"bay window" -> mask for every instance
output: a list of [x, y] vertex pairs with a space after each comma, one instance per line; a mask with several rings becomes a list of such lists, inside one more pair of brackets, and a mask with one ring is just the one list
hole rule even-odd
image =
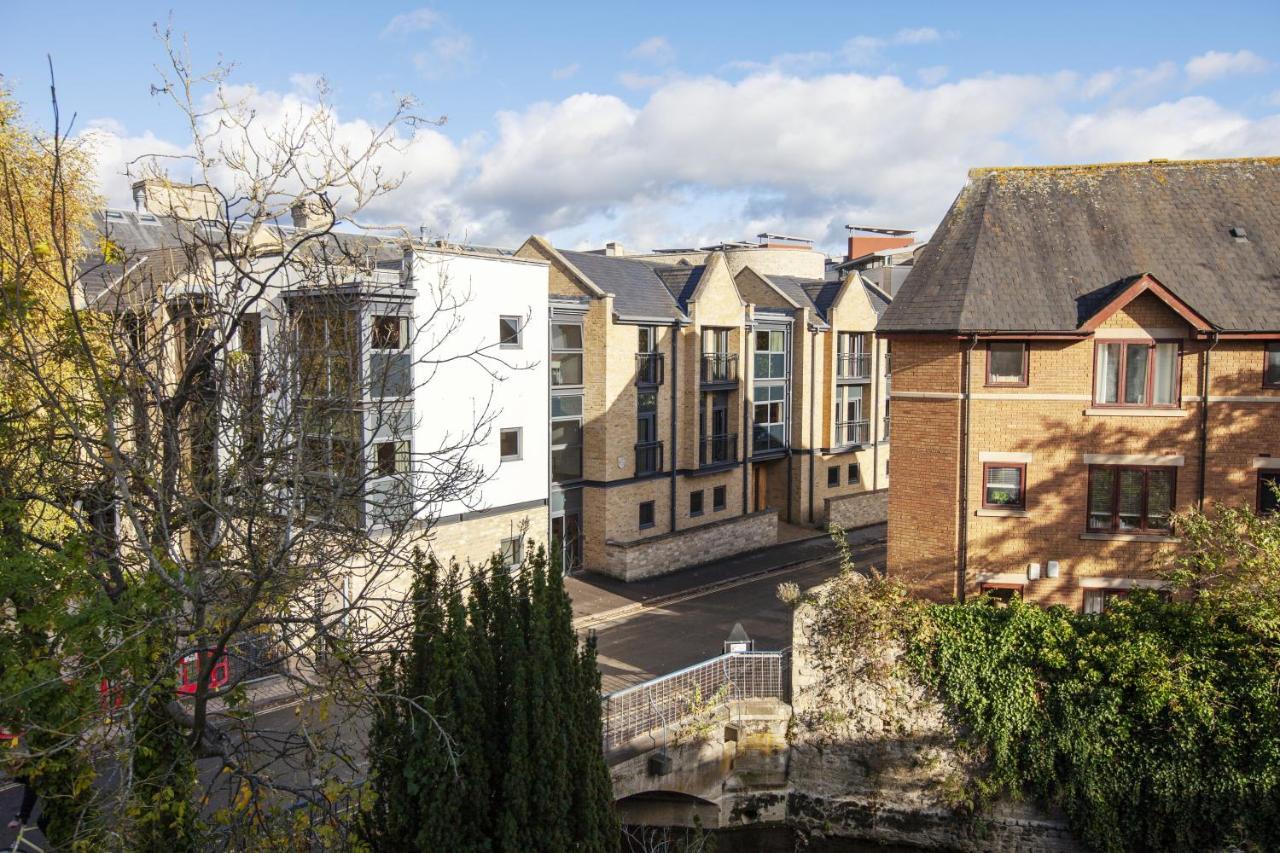
[[1091, 465], [1089, 469], [1088, 530], [1092, 532], [1146, 533], [1166, 534], [1170, 532], [1175, 493], [1175, 468], [1168, 466], [1141, 467], [1109, 465]]
[[1178, 405], [1179, 356], [1180, 346], [1179, 342], [1141, 341], [1109, 341], [1096, 344], [1094, 403], [1098, 406], [1174, 407]]

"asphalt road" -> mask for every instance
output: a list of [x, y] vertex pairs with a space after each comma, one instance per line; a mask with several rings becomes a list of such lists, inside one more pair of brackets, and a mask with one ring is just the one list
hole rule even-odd
[[[786, 570], [703, 595], [649, 608], [614, 622], [597, 625], [598, 657], [605, 694], [722, 654], [724, 640], [739, 621], [759, 651], [783, 649], [791, 645], [791, 609], [776, 598], [777, 585], [785, 581], [795, 582], [803, 589], [812, 587], [835, 575], [840, 570], [836, 561]], [[886, 547], [881, 543], [853, 548], [857, 565], [883, 565]]]

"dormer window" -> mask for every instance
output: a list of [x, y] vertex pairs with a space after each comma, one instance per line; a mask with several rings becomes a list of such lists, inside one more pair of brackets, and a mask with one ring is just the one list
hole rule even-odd
[[990, 386], [1000, 385], [1009, 386], [1026, 386], [1028, 382], [1028, 344], [1024, 342], [993, 342], [988, 343], [986, 384]]
[[1178, 391], [1180, 342], [1142, 341], [1109, 341], [1096, 344], [1094, 403], [1099, 406], [1152, 407], [1176, 407], [1179, 403]]

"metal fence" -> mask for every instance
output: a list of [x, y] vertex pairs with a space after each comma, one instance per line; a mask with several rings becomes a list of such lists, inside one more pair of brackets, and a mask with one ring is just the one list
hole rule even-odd
[[722, 696], [723, 701], [762, 698], [787, 699], [789, 684], [789, 651], [729, 653], [602, 697], [603, 747], [607, 753], [639, 736], [659, 729], [672, 727], [702, 705]]

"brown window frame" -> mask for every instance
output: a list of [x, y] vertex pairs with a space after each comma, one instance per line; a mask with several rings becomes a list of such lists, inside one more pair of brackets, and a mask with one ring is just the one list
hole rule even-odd
[[1082, 590], [1080, 612], [1081, 614], [1096, 615], [1102, 614], [1088, 614], [1087, 607], [1088, 598], [1090, 593], [1103, 593], [1104, 597], [1103, 606], [1101, 613], [1105, 613], [1109, 609], [1111, 598], [1127, 598], [1132, 590], [1128, 587], [1091, 587]]
[[[1025, 511], [1027, 502], [1027, 480], [1026, 463], [1016, 462], [983, 462], [982, 467], [982, 479], [981, 483], [982, 495], [982, 505], [983, 509], [1014, 510]], [[997, 504], [989, 503], [987, 499], [987, 480], [989, 468], [1015, 468], [1020, 469], [1020, 477], [1019, 500], [1018, 504]]]
[[1274, 341], [1266, 343], [1263, 349], [1262, 380], [1262, 387], [1265, 389], [1273, 389], [1280, 390], [1280, 375], [1277, 375], [1276, 380], [1268, 383], [1267, 374], [1268, 360], [1273, 352], [1280, 354], [1280, 342]]
[[[1091, 398], [1093, 408], [1126, 409], [1182, 409], [1182, 375], [1184, 348], [1182, 339], [1169, 339], [1127, 338], [1123, 339], [1095, 339], [1094, 346]], [[1154, 403], [1155, 351], [1158, 344], [1177, 344], [1177, 368], [1174, 380], [1174, 400], [1170, 403]], [[1146, 384], [1146, 403], [1125, 403], [1126, 378], [1125, 369], [1128, 347], [1133, 345], [1146, 346], [1149, 350]], [[1117, 388], [1116, 403], [1101, 402], [1097, 397], [1101, 346], [1113, 344], [1121, 345]]]
[[[982, 595], [993, 590], [1011, 590], [1016, 592], [1019, 599], [1025, 600], [1025, 584], [1005, 582], [982, 582], [979, 586], [979, 594]], [[996, 596], [992, 596], [993, 600], [1000, 601], [1001, 599]]]
[[[1280, 469], [1259, 469], [1257, 473], [1257, 493], [1255, 507], [1255, 511], [1259, 514], [1263, 513], [1262, 506], [1263, 496], [1267, 487], [1265, 478], [1270, 477], [1280, 480]], [[1276, 510], [1270, 512], [1280, 512], [1280, 507]]]
[[[1166, 528], [1147, 528], [1149, 508], [1149, 473], [1154, 470], [1169, 471], [1172, 475], [1170, 510], [1171, 515], [1177, 506], [1177, 491], [1178, 471], [1177, 466], [1169, 466], [1102, 464], [1089, 464], [1087, 488], [1085, 498], [1085, 531], [1089, 533], [1170, 536], [1174, 533], [1172, 523]], [[1126, 470], [1143, 471], [1142, 506], [1142, 528], [1120, 529], [1118, 519], [1118, 495], [1120, 480], [1120, 472]], [[1095, 471], [1104, 468], [1113, 469], [1117, 472], [1112, 485], [1112, 496], [1111, 525], [1106, 528], [1095, 528], [1090, 525], [1090, 499]]]
[[[1029, 387], [1029, 342], [1023, 341], [988, 341], [986, 349], [986, 362], [985, 387]], [[991, 351], [994, 344], [1007, 345], [1018, 345], [1022, 347], [1022, 364], [1020, 377], [1019, 381], [997, 380], [992, 373], [992, 364]]]

